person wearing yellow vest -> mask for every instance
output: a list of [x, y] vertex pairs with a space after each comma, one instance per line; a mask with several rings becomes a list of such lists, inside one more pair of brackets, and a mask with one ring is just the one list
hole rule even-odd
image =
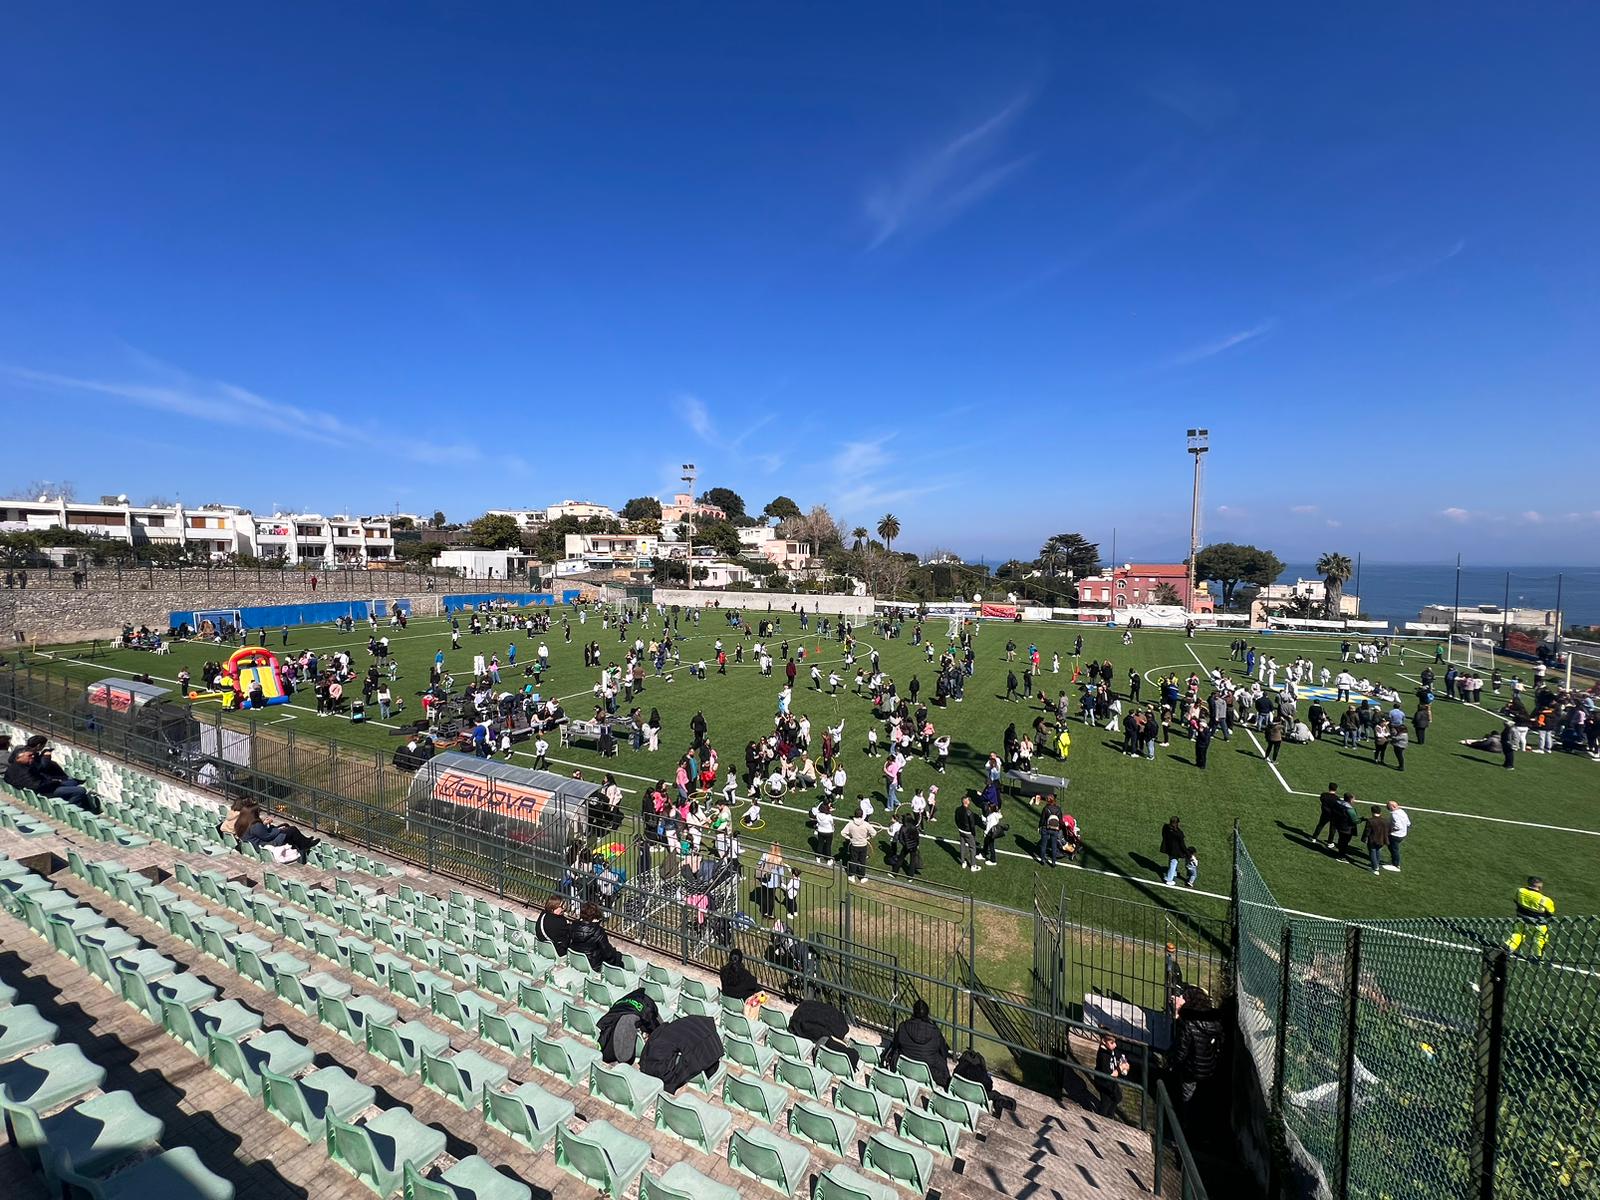
[[1556, 907], [1554, 901], [1543, 893], [1544, 882], [1541, 877], [1531, 876], [1516, 894], [1516, 914], [1521, 924], [1507, 940], [1506, 944], [1511, 953], [1518, 953], [1525, 940], [1532, 939], [1534, 957], [1542, 957], [1549, 937], [1549, 918], [1555, 914]]

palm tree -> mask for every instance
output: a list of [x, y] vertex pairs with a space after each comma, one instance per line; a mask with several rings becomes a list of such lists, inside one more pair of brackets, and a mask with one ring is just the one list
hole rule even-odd
[[893, 541], [898, 537], [901, 531], [900, 523], [894, 514], [890, 513], [883, 516], [877, 524], [877, 531], [885, 546], [886, 550], [892, 552]]
[[854, 540], [854, 544], [853, 549], [859, 551], [869, 535], [868, 529], [863, 526], [857, 526], [852, 531], [852, 536]]
[[1343, 585], [1351, 578], [1353, 571], [1351, 560], [1343, 554], [1331, 552], [1322, 555], [1316, 565], [1317, 572], [1325, 581], [1324, 618], [1330, 620], [1339, 620]]

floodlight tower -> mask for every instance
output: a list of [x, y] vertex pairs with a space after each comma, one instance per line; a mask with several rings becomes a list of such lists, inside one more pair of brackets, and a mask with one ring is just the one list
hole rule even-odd
[[1194, 458], [1192, 494], [1190, 545], [1187, 568], [1187, 594], [1185, 598], [1186, 609], [1192, 613], [1196, 583], [1196, 560], [1200, 547], [1200, 508], [1202, 484], [1203, 458], [1209, 449], [1209, 430], [1190, 428], [1187, 432], [1187, 450]]
[[685, 526], [687, 533], [687, 553], [686, 570], [687, 588], [693, 590], [693, 570], [694, 494], [694, 487], [697, 476], [695, 463], [682, 464], [682, 481], [687, 485], [690, 502], [690, 509], [685, 515]]

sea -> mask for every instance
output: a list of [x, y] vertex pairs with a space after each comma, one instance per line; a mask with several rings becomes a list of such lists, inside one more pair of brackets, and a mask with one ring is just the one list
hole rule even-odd
[[[1503, 605], [1506, 601], [1509, 576], [1509, 602], [1512, 607], [1556, 609], [1558, 582], [1564, 626], [1600, 624], [1600, 566], [1509, 567], [1465, 564], [1460, 569], [1460, 605], [1464, 609], [1484, 604]], [[1354, 576], [1346, 585], [1346, 590], [1360, 597], [1362, 611], [1371, 619], [1400, 623], [1417, 620], [1420, 609], [1429, 604], [1453, 605], [1456, 597], [1457, 573], [1456, 564], [1408, 564], [1362, 561], [1358, 580]], [[1286, 583], [1319, 578], [1313, 563], [1289, 563], [1277, 582]]]

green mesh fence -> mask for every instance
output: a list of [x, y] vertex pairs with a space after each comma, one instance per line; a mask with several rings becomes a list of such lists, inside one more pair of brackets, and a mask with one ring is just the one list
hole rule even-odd
[[1600, 1199], [1600, 919], [1563, 917], [1551, 922], [1542, 952], [1530, 934], [1514, 954], [1508, 944], [1520, 927], [1514, 919], [1419, 919], [1350, 923], [1287, 913], [1279, 908], [1241, 841], [1235, 846], [1238, 898], [1240, 1030], [1283, 1136], [1285, 1194], [1381, 1200]]

